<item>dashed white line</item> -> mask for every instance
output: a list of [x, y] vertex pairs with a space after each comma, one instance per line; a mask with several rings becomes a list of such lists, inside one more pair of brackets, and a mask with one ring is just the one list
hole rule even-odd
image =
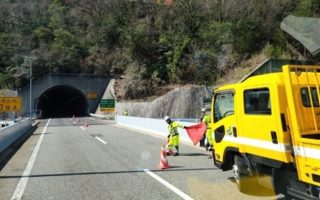
[[143, 169], [143, 171], [156, 180], [161, 183], [174, 192], [181, 197], [186, 200], [193, 200], [193, 198], [192, 198], [177, 188], [171, 184], [154, 173], [147, 169]]
[[95, 137], [95, 138], [104, 144], [107, 144], [107, 142], [106, 142], [100, 138], [96, 136]]
[[21, 199], [25, 189], [28, 182], [29, 177], [31, 173], [34, 163], [40, 148], [42, 141], [44, 137], [44, 133], [45, 133], [49, 124], [51, 120], [52, 119], [49, 119], [44, 128], [34, 149], [26, 167], [20, 180], [11, 198], [11, 200], [19, 200]]
[[83, 130], [87, 130], [83, 127], [79, 127]]

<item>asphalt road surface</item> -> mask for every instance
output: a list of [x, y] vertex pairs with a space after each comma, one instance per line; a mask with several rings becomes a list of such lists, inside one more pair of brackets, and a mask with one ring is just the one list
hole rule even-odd
[[[33, 134], [21, 147], [4, 167], [0, 170], [0, 199], [48, 200], [77, 199], [99, 200], [108, 199], [222, 199], [276, 199], [272, 194], [261, 192], [262, 197], [244, 194], [239, 192], [232, 178], [232, 172], [223, 172], [213, 166], [212, 160], [208, 158], [210, 154], [200, 149], [184, 144], [180, 144], [180, 156], [168, 157], [171, 168], [163, 170], [158, 169], [161, 147], [165, 139], [119, 127], [113, 124], [89, 118], [81, 118], [79, 122], [75, 123], [70, 119], [50, 119], [41, 121], [39, 127]], [[89, 127], [84, 126], [84, 120], [88, 121]]]

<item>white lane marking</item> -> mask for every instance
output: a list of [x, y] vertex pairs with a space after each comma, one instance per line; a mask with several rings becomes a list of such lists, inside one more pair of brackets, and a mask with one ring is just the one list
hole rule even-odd
[[107, 142], [106, 142], [100, 138], [96, 136], [95, 137], [95, 138], [104, 144], [107, 144]]
[[42, 141], [44, 137], [44, 133], [45, 133], [49, 124], [51, 120], [52, 119], [49, 119], [44, 128], [34, 149], [26, 167], [20, 180], [11, 198], [11, 200], [19, 200], [21, 199], [25, 189], [28, 182], [29, 177], [31, 173], [34, 163], [40, 148]]
[[155, 179], [159, 182], [161, 183], [171, 190], [184, 199], [189, 200], [193, 200], [193, 198], [192, 198], [177, 188], [171, 184], [154, 173], [147, 169], [143, 169], [143, 171]]
[[79, 127], [83, 130], [87, 130], [83, 127]]

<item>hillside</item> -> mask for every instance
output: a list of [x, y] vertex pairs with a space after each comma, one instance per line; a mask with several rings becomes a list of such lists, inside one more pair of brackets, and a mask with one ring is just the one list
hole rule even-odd
[[30, 61], [30, 55], [37, 60], [32, 60], [33, 74], [33, 79], [37, 79], [51, 72], [60, 73], [81, 73], [113, 75], [117, 80], [116, 84], [118, 95], [121, 100], [142, 99], [163, 94], [171, 90], [173, 86], [190, 84], [203, 85], [212, 85], [221, 82], [221, 78], [234, 69], [240, 70], [257, 55], [262, 55], [266, 57], [289, 58], [297, 58], [304, 50], [288, 35], [280, 29], [280, 23], [283, 18], [290, 14], [307, 17], [319, 17], [320, 9], [320, 2], [316, 0], [277, 0], [267, 1], [245, 0], [241, 1], [229, 0], [208, 0], [202, 1], [188, 0], [159, 1], [149, 0], [29, 0], [21, 1], [15, 0], [5, 0], [0, 2], [0, 87], [14, 89], [20, 88], [28, 84]]
[[[119, 101], [116, 105], [117, 114], [122, 114], [126, 111], [131, 116], [153, 118], [162, 118], [167, 115], [168, 115], [174, 118], [199, 118], [201, 109], [205, 106], [203, 102], [203, 98], [209, 98], [211, 93], [212, 89], [224, 84], [230, 83], [234, 83], [239, 81], [257, 66], [267, 59], [264, 54], [260, 54], [254, 56], [243, 64], [244, 67], [237, 67], [229, 71], [211, 87], [205, 87], [197, 85], [190, 85], [181, 87], [176, 85], [174, 86], [170, 85], [165, 88], [172, 91], [167, 92], [161, 88], [157, 95], [153, 98], [134, 100], [136, 101]], [[121, 100], [121, 94], [117, 97]]]

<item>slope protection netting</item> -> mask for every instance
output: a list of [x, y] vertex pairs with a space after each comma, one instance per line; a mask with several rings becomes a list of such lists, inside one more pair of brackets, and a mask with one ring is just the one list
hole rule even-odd
[[283, 19], [281, 23], [281, 29], [283, 30], [293, 37], [303, 45], [310, 53], [314, 55], [320, 52], [320, 18], [300, 17], [290, 15]]

